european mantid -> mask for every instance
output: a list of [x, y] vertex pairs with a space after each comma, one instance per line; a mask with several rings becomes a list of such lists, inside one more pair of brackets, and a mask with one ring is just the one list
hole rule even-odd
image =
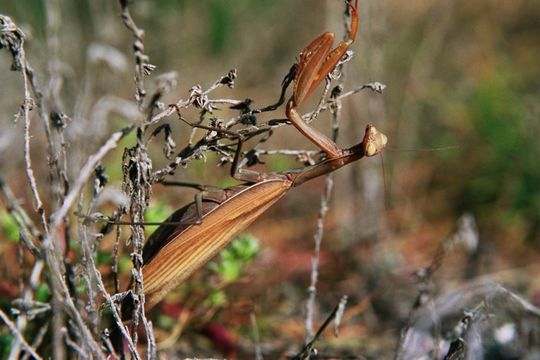
[[386, 146], [387, 138], [372, 125], [368, 123], [361, 143], [344, 150], [324, 134], [306, 124], [297, 109], [337, 65], [355, 39], [358, 27], [357, 0], [354, 5], [347, 3], [351, 12], [351, 29], [349, 39], [341, 42], [333, 50], [334, 34], [326, 32], [317, 37], [301, 52], [299, 60], [292, 73], [288, 75], [293, 83], [293, 93], [286, 106], [286, 117], [303, 135], [324, 152], [326, 158], [316, 164], [293, 170], [269, 173], [261, 173], [241, 168], [240, 163], [242, 139], [241, 135], [224, 130], [219, 130], [199, 125], [192, 126], [210, 130], [223, 132], [238, 139], [238, 144], [231, 168], [232, 177], [244, 183], [224, 189], [215, 189], [202, 192], [195, 201], [174, 212], [149, 238], [143, 249], [143, 264], [142, 271], [147, 309], [156, 305], [170, 291], [180, 284], [214, 256], [291, 189], [307, 181], [332, 172], [365, 156], [375, 156]]

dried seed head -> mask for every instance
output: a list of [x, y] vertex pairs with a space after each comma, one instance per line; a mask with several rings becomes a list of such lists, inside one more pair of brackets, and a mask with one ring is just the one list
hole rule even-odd
[[368, 124], [365, 133], [363, 141], [363, 147], [365, 156], [371, 157], [378, 154], [384, 148], [387, 143], [387, 136], [377, 130], [372, 124]]

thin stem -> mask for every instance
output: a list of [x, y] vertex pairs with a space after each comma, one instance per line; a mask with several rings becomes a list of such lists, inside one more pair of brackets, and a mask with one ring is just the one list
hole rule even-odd
[[36, 209], [40, 215], [42, 226], [46, 234], [49, 231], [48, 226], [47, 218], [39, 192], [37, 186], [37, 182], [34, 175], [30, 153], [30, 130], [31, 122], [29, 112], [30, 114], [30, 108], [33, 103], [30, 93], [28, 75], [26, 69], [26, 62], [24, 48], [23, 49], [24, 40], [21, 40], [21, 46], [20, 51], [23, 65], [24, 93], [23, 110], [24, 128], [23, 132], [24, 136], [24, 148], [25, 172], [34, 198]]
[[300, 353], [293, 357], [293, 360], [303, 360], [310, 359], [312, 353], [314, 348], [315, 343], [319, 338], [331, 322], [333, 320], [337, 317], [341, 315], [346, 304], [347, 300], [347, 296], [345, 295], [341, 297], [339, 302], [328, 316], [309, 342], [306, 343]]
[[135, 77], [136, 89], [135, 98], [137, 102], [139, 110], [142, 111], [144, 106], [144, 100], [146, 96], [146, 91], [144, 87], [144, 76], [151, 74], [149, 73], [155, 69], [155, 66], [149, 63], [149, 58], [147, 54], [145, 54], [143, 39], [144, 35], [144, 30], [138, 28], [130, 13], [127, 0], [120, 0], [121, 8], [121, 16], [125, 25], [132, 33], [135, 39], [133, 45], [136, 64]]
[[23, 242], [31, 253], [38, 259], [40, 255], [40, 251], [37, 245], [35, 244], [33, 239], [38, 239], [42, 237], [39, 231], [33, 223], [29, 216], [19, 204], [16, 198], [11, 190], [4, 181], [0, 177], [0, 190], [2, 193], [8, 211], [17, 225], [17, 227], [20, 231], [20, 235]]
[[[109, 152], [117, 147], [120, 140], [125, 136], [132, 131], [133, 127], [130, 126], [121, 130], [114, 132], [104, 145], [94, 154], [89, 157], [86, 163], [80, 171], [77, 179], [66, 196], [62, 205], [59, 209], [52, 214], [53, 221], [52, 225], [54, 229], [60, 225], [62, 220], [66, 215], [77, 199], [82, 188], [88, 181], [88, 180], [93, 174], [96, 167], [99, 163]], [[50, 240], [49, 237], [45, 240]]]
[[27, 342], [24, 338], [23, 334], [18, 330], [16, 326], [9, 318], [4, 312], [1, 308], [0, 310], [0, 317], [8, 327], [13, 336], [15, 336], [18, 340], [29, 353], [36, 359], [42, 359], [35, 351]]
[[106, 303], [109, 305], [114, 319], [118, 328], [121, 332], [123, 336], [126, 340], [129, 348], [132, 355], [135, 359], [141, 359], [136, 349], [135, 344], [132, 339], [122, 322], [121, 317], [113, 300], [111, 296], [106, 289], [105, 285], [103, 282], [101, 274], [97, 267], [93, 256], [91, 256], [91, 250], [89, 245], [87, 241], [83, 241], [82, 243], [85, 249], [88, 254], [88, 263], [90, 267], [89, 271], [90, 270], [95, 278], [98, 289], [105, 299]]
[[314, 248], [311, 260], [311, 268], [310, 285], [308, 289], [309, 296], [306, 305], [306, 317], [305, 321], [306, 337], [306, 343], [310, 342], [313, 338], [314, 334], [314, 330], [313, 321], [315, 313], [317, 288], [320, 251], [322, 241], [324, 233], [324, 222], [328, 209], [328, 204], [332, 191], [333, 185], [332, 174], [328, 174], [325, 179], [325, 188], [320, 201], [319, 212], [317, 220], [317, 229], [314, 236]]

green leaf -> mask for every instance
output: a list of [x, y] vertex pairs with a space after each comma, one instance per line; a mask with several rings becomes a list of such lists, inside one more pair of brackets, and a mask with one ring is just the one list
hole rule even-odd
[[[162, 202], [159, 202], [154, 205], [148, 208], [145, 214], [145, 222], [161, 222], [168, 218], [172, 213], [172, 208], [168, 205]], [[150, 233], [156, 230], [159, 227], [157, 226], [147, 226], [146, 229], [147, 233]]]
[[298, 167], [298, 163], [294, 161], [294, 157], [289, 156], [285, 155], [276, 155], [271, 157], [271, 158], [268, 162], [268, 164], [270, 171], [274, 172], [285, 171], [295, 167], [295, 166]]
[[210, 306], [215, 307], [213, 306], [218, 307], [223, 306], [227, 304], [227, 299], [225, 294], [222, 290], [218, 290], [211, 293], [206, 300]]
[[14, 338], [11, 334], [6, 332], [7, 333], [0, 334], [0, 346], [1, 352], [0, 350], [0, 355], [2, 359], [7, 359], [8, 356], [11, 350], [11, 347], [14, 340]]
[[236, 281], [240, 278], [244, 269], [250, 261], [251, 261], [259, 254], [259, 243], [257, 239], [251, 235], [245, 234], [234, 239], [229, 247], [223, 250], [220, 254], [220, 262], [210, 264], [211, 269], [215, 271], [224, 281], [229, 283]]
[[238, 261], [232, 259], [230, 260], [224, 260], [221, 265], [220, 270], [220, 274], [223, 279], [227, 282], [231, 282], [235, 281], [240, 277], [242, 268], [242, 264]]
[[37, 287], [36, 292], [36, 300], [42, 302], [47, 302], [50, 298], [51, 293], [48, 284], [44, 283], [42, 283]]
[[232, 21], [230, 11], [230, 5], [228, 2], [221, 0], [216, 0], [208, 2], [209, 10], [209, 26], [211, 50], [215, 54], [222, 53], [227, 47], [230, 37]]
[[96, 264], [99, 265], [108, 264], [112, 263], [112, 254], [109, 252], [104, 251], [98, 248], [97, 250], [96, 259]]
[[6, 212], [2, 212], [0, 215], [0, 227], [8, 240], [15, 243], [19, 241], [19, 230], [17, 224], [13, 218], [10, 214]]
[[130, 257], [128, 254], [124, 254], [119, 257], [118, 264], [118, 272], [122, 274], [124, 274], [129, 273], [132, 267], [132, 262]]
[[163, 314], [159, 314], [157, 318], [157, 326], [163, 329], [170, 329], [174, 328], [176, 322], [175, 319], [174, 319], [169, 316]]
[[77, 280], [75, 286], [75, 290], [77, 294], [77, 295], [81, 296], [85, 294], [86, 293], [87, 287], [86, 282], [81, 278], [77, 278]]
[[258, 239], [253, 236], [249, 234], [241, 235], [234, 240], [232, 244], [232, 249], [236, 254], [239, 259], [245, 262], [251, 261], [255, 257], [259, 254], [259, 243]]

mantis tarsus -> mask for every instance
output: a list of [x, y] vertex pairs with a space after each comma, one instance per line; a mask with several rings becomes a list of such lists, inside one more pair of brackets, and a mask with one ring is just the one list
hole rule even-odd
[[259, 173], [239, 168], [241, 138], [231, 169], [231, 176], [245, 183], [225, 189], [209, 191], [202, 194], [198, 201], [188, 204], [175, 212], [150, 236], [143, 250], [143, 268], [144, 290], [147, 309], [155, 306], [167, 293], [178, 285], [213, 257], [235, 237], [286, 193], [290, 189], [312, 179], [334, 171], [365, 156], [377, 155], [384, 147], [387, 140], [385, 135], [381, 133], [371, 124], [367, 125], [362, 142], [348, 149], [342, 149], [328, 137], [307, 125], [303, 120], [297, 109], [313, 92], [326, 76], [332, 71], [355, 39], [358, 27], [357, 0], [354, 5], [347, 3], [351, 11], [352, 19], [349, 40], [341, 42], [332, 50], [334, 35], [328, 32], [323, 33], [310, 43], [302, 52], [292, 80], [294, 84], [293, 93], [286, 107], [286, 115], [290, 122], [306, 137], [326, 154], [326, 159], [314, 165], [298, 169], [273, 173]]

